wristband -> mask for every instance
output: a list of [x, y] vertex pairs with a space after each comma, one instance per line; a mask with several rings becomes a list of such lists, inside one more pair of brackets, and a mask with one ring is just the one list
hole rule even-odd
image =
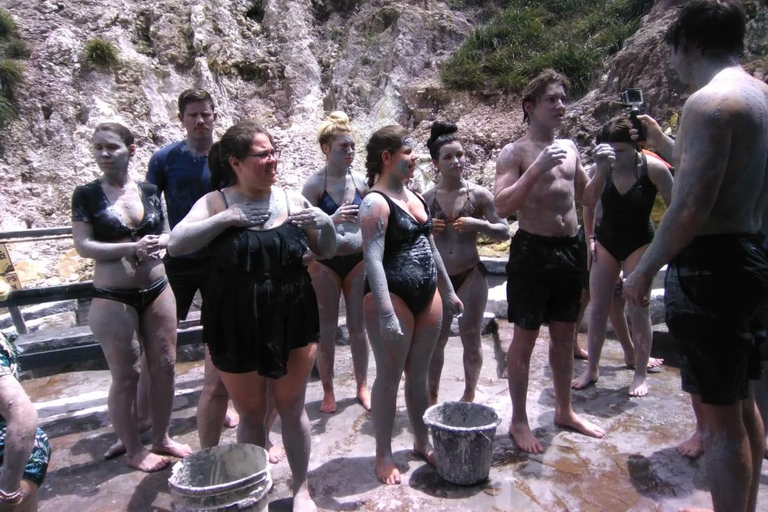
[[22, 500], [23, 495], [21, 486], [15, 491], [10, 493], [6, 493], [6, 492], [0, 489], [0, 503], [7, 503], [12, 505], [19, 504]]

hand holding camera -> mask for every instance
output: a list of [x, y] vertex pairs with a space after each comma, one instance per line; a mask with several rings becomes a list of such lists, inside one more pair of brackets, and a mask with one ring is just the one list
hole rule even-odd
[[636, 142], [639, 144], [646, 141], [646, 134], [643, 124], [638, 117], [640, 111], [639, 107], [643, 104], [643, 95], [640, 89], [631, 88], [624, 91], [620, 94], [622, 104], [631, 108], [630, 113], [630, 119], [637, 134]]

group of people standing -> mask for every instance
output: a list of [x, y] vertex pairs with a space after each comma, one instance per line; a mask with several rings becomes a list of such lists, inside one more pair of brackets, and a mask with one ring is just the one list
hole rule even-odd
[[[315, 510], [306, 479], [311, 443], [304, 403], [308, 377], [316, 358], [324, 392], [321, 411], [333, 414], [337, 407], [333, 384], [334, 347], [340, 296], [344, 295], [359, 403], [372, 412], [376, 443], [375, 473], [383, 483], [398, 484], [402, 478], [392, 455], [391, 441], [399, 382], [404, 372], [406, 403], [414, 434], [414, 452], [435, 465], [435, 457], [422, 416], [436, 402], [451, 318], [458, 316], [464, 354], [465, 388], [462, 400], [473, 401], [481, 366], [480, 329], [488, 288], [476, 245], [478, 233], [501, 240], [510, 236], [506, 217], [516, 213], [519, 227], [512, 240], [507, 273], [508, 316], [515, 330], [506, 361], [513, 415], [509, 431], [519, 448], [535, 454], [545, 451], [528, 425], [526, 402], [531, 354], [541, 326], [548, 323], [556, 424], [599, 438], [605, 431], [572, 410], [571, 393], [597, 381], [599, 357], [619, 275], [623, 269], [634, 343], [624, 347], [627, 364], [636, 368], [629, 395], [646, 395], [651, 338], [648, 305], [652, 278], [667, 261], [667, 323], [682, 347], [684, 389], [692, 394], [709, 473], [715, 511], [755, 511], [765, 433], [747, 380], [759, 374], [758, 346], [765, 334], [755, 321], [768, 289], [768, 258], [759, 233], [768, 195], [768, 87], [745, 73], [736, 60], [744, 35], [744, 13], [738, 1], [692, 0], [681, 10], [668, 35], [672, 64], [683, 81], [699, 89], [685, 104], [677, 142], [666, 136], [651, 117], [642, 116], [648, 146], [677, 167], [674, 190], [668, 165], [638, 148], [639, 132], [623, 119], [613, 119], [600, 132], [590, 172], [585, 170], [574, 142], [554, 137], [564, 118], [568, 79], [548, 69], [524, 89], [522, 107], [528, 127], [525, 136], [501, 150], [494, 193], [464, 179], [465, 154], [454, 125], [435, 122], [427, 145], [440, 181], [422, 196], [407, 189], [416, 165], [415, 143], [406, 129], [392, 124], [374, 132], [366, 144], [365, 177], [351, 170], [356, 144], [347, 116], [337, 111], [318, 130], [318, 142], [326, 163], [298, 193], [276, 185], [280, 151], [267, 129], [248, 120], [234, 125], [214, 144], [215, 105], [209, 93], [195, 88], [181, 93], [178, 113], [188, 137], [154, 154], [145, 183], [135, 183], [127, 171], [136, 146], [130, 130], [116, 123], [99, 124], [92, 137], [92, 151], [102, 177], [76, 188], [72, 198], [73, 236], [79, 255], [96, 260], [89, 323], [103, 350], [113, 377], [107, 404], [119, 441], [106, 455], [126, 452], [129, 467], [154, 472], [193, 451], [168, 436], [173, 398], [177, 323], [186, 317], [195, 293], [200, 289], [206, 358], [204, 386], [197, 414], [202, 448], [218, 444], [223, 424], [237, 425], [237, 441], [272, 448], [268, 438], [272, 421], [280, 414], [284, 449], [293, 475], [294, 511]], [[572, 381], [576, 326], [587, 269], [592, 308], [586, 371]], [[670, 207], [655, 237], [648, 217], [658, 192]], [[370, 392], [367, 385], [368, 339], [376, 362], [376, 378]], [[4, 467], [0, 505], [22, 495], [9, 490]], [[584, 237], [578, 236], [577, 202], [584, 204]], [[151, 449], [140, 443], [140, 432], [152, 428]], [[8, 372], [0, 372], [0, 392], [9, 386]], [[281, 450], [270, 449], [270, 460], [280, 460]], [[237, 413], [226, 414], [230, 397]]]

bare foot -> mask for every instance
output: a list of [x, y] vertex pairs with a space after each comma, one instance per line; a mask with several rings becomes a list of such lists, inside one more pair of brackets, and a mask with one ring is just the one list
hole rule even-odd
[[602, 438], [605, 434], [604, 430], [598, 426], [584, 419], [571, 410], [570, 414], [560, 419], [556, 413], [554, 422], [557, 426], [569, 428], [576, 430], [581, 433], [588, 436], [598, 438]]
[[639, 376], [635, 376], [628, 392], [629, 396], [636, 397], [645, 397], [648, 393], [648, 388], [645, 377]]
[[[661, 358], [656, 358], [650, 357], [647, 364], [647, 370], [655, 369], [663, 365], [665, 359]], [[628, 369], [634, 370], [635, 366], [634, 361], [629, 359], [625, 355], [625, 364]]]
[[573, 350], [573, 355], [574, 359], [587, 360], [588, 360], [588, 355], [587, 351], [586, 351], [577, 344], [575, 344]]
[[337, 410], [337, 405], [335, 400], [335, 396], [333, 392], [329, 393], [325, 393], [323, 400], [320, 407], [320, 411], [325, 413], [334, 414]]
[[184, 458], [194, 453], [190, 446], [178, 443], [167, 436], [160, 444], [154, 444], [152, 447], [152, 452], [159, 454], [168, 455], [179, 458]]
[[268, 452], [268, 456], [270, 464], [277, 464], [285, 458], [286, 454], [284, 447], [280, 446], [280, 447], [275, 446], [269, 439], [267, 439], [266, 448]]
[[140, 452], [127, 458], [127, 464], [128, 466], [141, 471], [149, 473], [161, 470], [167, 467], [172, 462], [168, 458], [155, 454], [144, 449]]
[[437, 463], [436, 458], [436, 453], [434, 449], [430, 443], [427, 443], [423, 446], [418, 446], [414, 443], [413, 451], [414, 453], [424, 459], [425, 461], [435, 467]]
[[680, 455], [690, 459], [695, 460], [703, 454], [704, 450], [703, 444], [700, 433], [697, 430], [689, 439], [679, 444], [677, 450]]
[[474, 391], [470, 392], [465, 390], [464, 394], [463, 395], [460, 400], [462, 402], [466, 402], [470, 403], [474, 401], [475, 395]]
[[512, 424], [510, 426], [509, 433], [517, 445], [520, 450], [534, 454], [540, 454], [544, 452], [544, 450], [540, 443], [538, 442], [530, 429], [529, 425], [527, 423], [518, 425]]
[[239, 423], [239, 414], [234, 411], [227, 411], [224, 420], [223, 425], [227, 428], [233, 429], [238, 427]]
[[[125, 454], [126, 450], [125, 446], [122, 441], [118, 437], [118, 441], [116, 442], [107, 449], [103, 455], [104, 459], [109, 459]], [[151, 421], [146, 420], [140, 422], [138, 427], [139, 429], [139, 435], [143, 434], [151, 429]]]
[[401, 484], [401, 475], [391, 455], [384, 457], [376, 457], [375, 467], [376, 475], [381, 482], [388, 485]]
[[362, 406], [366, 411], [371, 411], [371, 396], [370, 392], [367, 387], [363, 387], [362, 389], [358, 389], [357, 396], [358, 400]]
[[314, 512], [318, 510], [314, 502], [311, 498], [308, 489], [305, 487], [295, 493], [293, 499], [293, 512]]
[[596, 383], [598, 379], [598, 375], [593, 375], [586, 369], [578, 378], [572, 380], [571, 387], [574, 389], [579, 390], [584, 389]]

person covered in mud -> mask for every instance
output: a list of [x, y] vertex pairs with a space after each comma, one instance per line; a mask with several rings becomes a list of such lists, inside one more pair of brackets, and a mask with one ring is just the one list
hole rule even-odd
[[353, 366], [357, 387], [357, 398], [365, 410], [370, 410], [370, 394], [367, 383], [367, 373], [369, 350], [364, 326], [362, 302], [365, 267], [363, 262], [362, 239], [357, 221], [359, 207], [367, 190], [364, 177], [350, 169], [355, 155], [355, 141], [346, 113], [336, 111], [331, 113], [328, 119], [320, 125], [317, 134], [318, 142], [326, 160], [325, 166], [309, 177], [303, 188], [302, 193], [309, 203], [320, 208], [333, 219], [337, 235], [337, 255], [325, 260], [316, 260], [310, 264], [309, 270], [318, 300], [320, 319], [320, 341], [317, 357], [317, 363], [324, 394], [320, 409], [324, 413], [335, 413], [337, 409], [333, 383], [334, 371], [335, 344], [339, 312], [339, 296], [344, 293], [346, 316]]
[[238, 442], [266, 446], [267, 432], [265, 425], [269, 380], [276, 408], [281, 419], [283, 442], [293, 477], [294, 511], [310, 511], [316, 508], [310, 496], [307, 475], [311, 444], [309, 421], [304, 406], [307, 379], [314, 362], [319, 332], [317, 301], [303, 258], [308, 250], [321, 259], [332, 257], [336, 250], [336, 236], [332, 219], [300, 195], [275, 186], [280, 153], [268, 131], [256, 123], [246, 121], [231, 126], [209, 152], [212, 191], [197, 201], [190, 212], [173, 230], [167, 250], [173, 256], [191, 253], [207, 246], [211, 255], [211, 273], [207, 300], [202, 311], [203, 336], [212, 360], [240, 416], [237, 437]]
[[671, 64], [682, 81], [696, 90], [684, 104], [676, 141], [664, 135], [658, 124], [649, 116], [639, 116], [646, 129], [648, 145], [677, 168], [672, 201], [650, 246], [624, 284], [624, 295], [632, 305], [647, 305], [653, 276], [669, 261], [665, 284], [666, 322], [680, 348], [682, 388], [692, 395], [702, 427], [704, 452], [714, 510], [718, 512], [755, 512], [764, 450], [764, 426], [757, 411], [751, 381], [760, 377], [760, 345], [766, 335], [757, 315], [765, 303], [768, 286], [768, 255], [760, 232], [762, 216], [768, 203], [768, 85], [749, 75], [737, 62], [743, 48], [746, 19], [742, 3], [725, 0], [692, 0], [684, 5], [667, 32]]
[[[171, 462], [167, 456], [184, 457], [192, 453], [191, 449], [172, 440], [168, 432], [173, 403], [176, 344], [175, 298], [168, 282], [160, 255], [168, 240], [168, 225], [157, 186], [147, 183], [135, 183], [128, 173], [128, 165], [135, 152], [134, 138], [129, 129], [117, 123], [103, 123], [97, 126], [92, 137], [92, 153], [102, 173], [100, 178], [75, 188], [72, 198], [72, 229], [75, 249], [81, 257], [94, 259], [93, 296], [89, 312], [89, 326], [104, 352], [112, 377], [108, 400], [108, 409], [115, 430], [127, 453], [127, 465], [146, 472], [161, 470]], [[146, 360], [151, 388], [150, 407], [153, 434], [151, 450], [145, 449], [140, 440], [137, 413], [137, 389], [142, 351]]]
[[571, 402], [572, 354], [586, 254], [577, 237], [578, 224], [575, 205], [588, 180], [575, 145], [571, 140], [555, 139], [555, 130], [562, 124], [565, 113], [565, 103], [569, 82], [566, 77], [550, 69], [544, 71], [530, 82], [523, 91], [523, 110], [528, 129], [523, 137], [503, 148], [498, 158], [494, 200], [497, 211], [503, 218], [517, 212], [519, 228], [512, 240], [507, 271], [508, 320], [514, 324], [513, 338], [507, 354], [507, 368], [513, 413], [509, 432], [521, 450], [532, 453], [541, 453], [545, 450], [532, 434], [527, 415], [526, 404], [531, 356], [541, 325], [548, 322], [550, 338], [550, 361], [556, 401], [554, 421], [556, 425], [574, 429], [586, 435], [599, 438], [604, 435], [603, 429], [574, 413]]
[[[18, 380], [18, 368], [15, 346], [11, 340], [0, 332], [0, 512], [37, 512], [37, 492], [46, 475], [51, 453], [51, 449], [47, 436], [38, 426], [38, 416], [33, 404]], [[4, 280], [0, 279], [0, 301], [6, 300], [11, 291], [10, 285]]]
[[[666, 204], [670, 204], [673, 179], [668, 167], [658, 158], [648, 157], [640, 151], [630, 133], [633, 124], [627, 117], [618, 117], [605, 124], [596, 139], [598, 144], [593, 151], [595, 163], [591, 172], [592, 178], [585, 188], [582, 201], [585, 206], [594, 207], [600, 201], [602, 217], [594, 232], [587, 238], [590, 276], [590, 295], [592, 304], [588, 334], [588, 363], [582, 374], [572, 382], [573, 389], [583, 389], [595, 383], [599, 375], [599, 361], [606, 334], [607, 322], [614, 299], [614, 293], [621, 270], [626, 276], [631, 273], [653, 239], [654, 231], [650, 216], [658, 192]], [[648, 306], [630, 304], [628, 308], [632, 329], [634, 378], [628, 392], [630, 396], [641, 397], [649, 393], [646, 381], [652, 341], [650, 310]]]
[[[493, 239], [504, 240], [509, 239], [509, 227], [507, 221], [499, 217], [494, 206], [492, 194], [485, 188], [471, 184], [463, 178], [465, 163], [465, 153], [456, 133], [458, 129], [456, 125], [438, 121], [432, 124], [430, 139], [426, 142], [436, 171], [442, 178], [436, 186], [428, 190], [424, 196], [432, 216], [434, 239], [455, 291], [465, 306], [463, 314], [459, 318], [459, 330], [464, 352], [463, 359], [465, 379], [465, 387], [461, 401], [473, 402], [483, 360], [481, 345], [481, 328], [488, 293], [487, 270], [481, 261], [477, 248], [477, 235], [481, 233]], [[430, 364], [429, 377], [430, 404], [437, 404], [441, 373], [443, 368], [445, 347], [449, 337], [453, 314], [448, 308], [444, 306], [441, 332]]]
[[[172, 229], [184, 218], [198, 199], [211, 191], [210, 172], [207, 162], [208, 153], [213, 143], [213, 132], [217, 114], [212, 96], [203, 89], [193, 88], [182, 91], [178, 98], [178, 117], [186, 133], [185, 139], [164, 147], [153, 154], [148, 164], [147, 181], [156, 185], [163, 194], [168, 213], [169, 224]], [[227, 415], [228, 395], [206, 351], [203, 386], [197, 408], [197, 425], [201, 449], [218, 445], [221, 434], [222, 424], [232, 428], [237, 426], [236, 414]], [[164, 256], [164, 262], [169, 282], [176, 299], [176, 317], [178, 321], [186, 319], [195, 294], [199, 290], [204, 302], [210, 270], [210, 256], [205, 248], [195, 253], [179, 257]]]
[[392, 454], [391, 442], [399, 383], [404, 371], [406, 403], [415, 438], [413, 451], [435, 466], [435, 451], [430, 443], [423, 415], [428, 405], [427, 377], [431, 356], [440, 331], [444, 301], [449, 312], [455, 316], [461, 313], [463, 306], [453, 288], [432, 237], [432, 218], [424, 199], [408, 190], [404, 184], [412, 177], [415, 164], [414, 143], [406, 129], [392, 124], [374, 132], [367, 144], [366, 170], [371, 191], [365, 198], [360, 208], [360, 220], [367, 277], [364, 303], [366, 327], [376, 362], [377, 373], [372, 392], [372, 413], [376, 443], [375, 475], [385, 484], [400, 484], [401, 475]]

